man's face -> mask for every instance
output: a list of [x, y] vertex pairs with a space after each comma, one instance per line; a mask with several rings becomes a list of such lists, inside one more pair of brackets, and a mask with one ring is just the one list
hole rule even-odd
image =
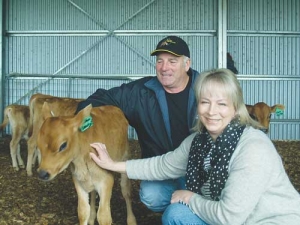
[[172, 93], [176, 93], [182, 91], [185, 87], [187, 83], [188, 79], [187, 72], [189, 70], [190, 66], [190, 59], [185, 62], [184, 61], [184, 56], [182, 56], [178, 57], [172, 54], [168, 53], [161, 53], [157, 55], [156, 62], [156, 71], [158, 79], [163, 86], [166, 91]]

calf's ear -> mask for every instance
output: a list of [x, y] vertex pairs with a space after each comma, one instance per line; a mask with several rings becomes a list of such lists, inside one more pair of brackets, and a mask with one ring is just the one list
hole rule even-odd
[[50, 107], [48, 103], [49, 102], [44, 102], [43, 106], [42, 107], [42, 115], [44, 120], [48, 118], [48, 117], [52, 117], [53, 116], [51, 110], [50, 111]]
[[271, 109], [272, 113], [276, 111], [276, 109], [284, 110], [285, 108], [285, 106], [281, 104], [277, 104], [271, 107]]
[[251, 114], [253, 109], [253, 105], [245, 105], [249, 114]]
[[271, 108], [271, 113], [274, 113], [278, 116], [283, 115], [283, 112], [285, 108], [285, 106], [281, 104], [277, 104], [273, 106], [269, 108]]
[[82, 132], [83, 132], [87, 129], [93, 125], [93, 121], [91, 115], [92, 105], [90, 104], [76, 114], [74, 118], [74, 123], [76, 131], [78, 129]]
[[81, 117], [82, 118], [90, 116], [92, 108], [92, 104], [87, 105], [86, 107], [79, 111], [77, 115], [75, 115], [76, 119], [77, 117], [79, 118]]

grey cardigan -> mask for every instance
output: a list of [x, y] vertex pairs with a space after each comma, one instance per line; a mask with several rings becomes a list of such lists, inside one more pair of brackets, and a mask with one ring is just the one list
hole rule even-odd
[[[229, 176], [225, 186], [221, 194], [220, 201], [215, 201], [209, 200], [198, 194], [194, 194], [190, 199], [189, 206], [192, 211], [209, 224], [228, 224], [232, 225], [251, 224], [276, 224], [280, 225], [284, 224], [295, 225], [300, 225], [300, 196], [291, 183], [286, 173], [279, 155], [273, 144], [267, 136], [262, 131], [247, 127], [244, 131], [229, 164]], [[151, 180], [160, 180], [177, 178], [185, 175], [191, 143], [195, 135], [195, 133], [187, 137], [175, 151], [167, 153], [161, 156], [139, 160], [133, 160], [127, 161], [126, 166], [127, 175], [130, 179]]]

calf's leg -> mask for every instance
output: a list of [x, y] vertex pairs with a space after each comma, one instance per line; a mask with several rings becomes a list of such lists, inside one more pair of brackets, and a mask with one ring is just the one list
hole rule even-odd
[[17, 160], [17, 155], [18, 143], [17, 146], [14, 142], [13, 144], [13, 139], [10, 143], [10, 154], [11, 156], [13, 169], [16, 171], [19, 171], [19, 168]]
[[94, 224], [94, 222], [96, 218], [96, 191], [92, 191], [90, 194], [90, 214], [88, 222], [90, 224]]
[[[89, 193], [85, 191], [76, 179], [76, 178], [73, 177], [73, 180], [77, 194], [78, 198], [78, 207], [77, 209], [78, 213], [79, 225], [85, 225], [90, 224], [88, 225], [94, 225], [94, 221], [90, 221], [89, 220], [90, 215], [89, 195]], [[88, 220], [89, 222], [88, 224]]]
[[122, 194], [124, 198], [126, 203], [127, 213], [127, 224], [130, 225], [136, 225], [136, 219], [133, 213], [132, 209], [131, 192], [131, 182], [128, 178], [126, 174], [121, 174], [121, 179], [120, 183]]
[[101, 181], [97, 189], [100, 198], [98, 211], [97, 214], [97, 219], [99, 224], [104, 225], [111, 225], [112, 223], [111, 210], [110, 203], [114, 181], [114, 179], [113, 175], [109, 173], [104, 173]]
[[[19, 169], [19, 164], [22, 169], [23, 167], [24, 169], [24, 163], [20, 155], [20, 145], [19, 143], [22, 137], [22, 133], [18, 131], [14, 131], [12, 137], [12, 139], [10, 143], [10, 152], [12, 160], [12, 165], [13, 167], [17, 172]], [[18, 165], [18, 163], [17, 159], [18, 157], [19, 163]]]
[[28, 176], [32, 176], [32, 167], [34, 154], [37, 147], [36, 140], [34, 136], [33, 137], [33, 133], [32, 136], [28, 139], [27, 143], [28, 145], [28, 149], [27, 166], [26, 165], [27, 174]]
[[23, 169], [25, 168], [24, 162], [21, 156], [20, 144], [18, 144], [17, 153], [17, 158], [19, 167]]

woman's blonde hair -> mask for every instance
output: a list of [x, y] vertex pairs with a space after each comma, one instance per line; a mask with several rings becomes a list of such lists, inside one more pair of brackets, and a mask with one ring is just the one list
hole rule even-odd
[[[202, 96], [210, 87], [218, 85], [218, 87], [222, 87], [225, 92], [226, 96], [231, 100], [236, 111], [236, 115], [239, 116], [241, 124], [244, 125], [252, 126], [255, 128], [262, 128], [262, 126], [256, 121], [251, 118], [244, 103], [243, 94], [240, 84], [236, 76], [233, 72], [228, 69], [212, 69], [214, 70], [206, 71], [202, 72], [198, 77], [195, 83], [194, 89], [196, 98], [198, 103]], [[199, 118], [195, 127], [194, 126], [194, 130], [198, 131], [202, 131], [204, 127], [203, 123], [201, 122], [200, 118]]]

